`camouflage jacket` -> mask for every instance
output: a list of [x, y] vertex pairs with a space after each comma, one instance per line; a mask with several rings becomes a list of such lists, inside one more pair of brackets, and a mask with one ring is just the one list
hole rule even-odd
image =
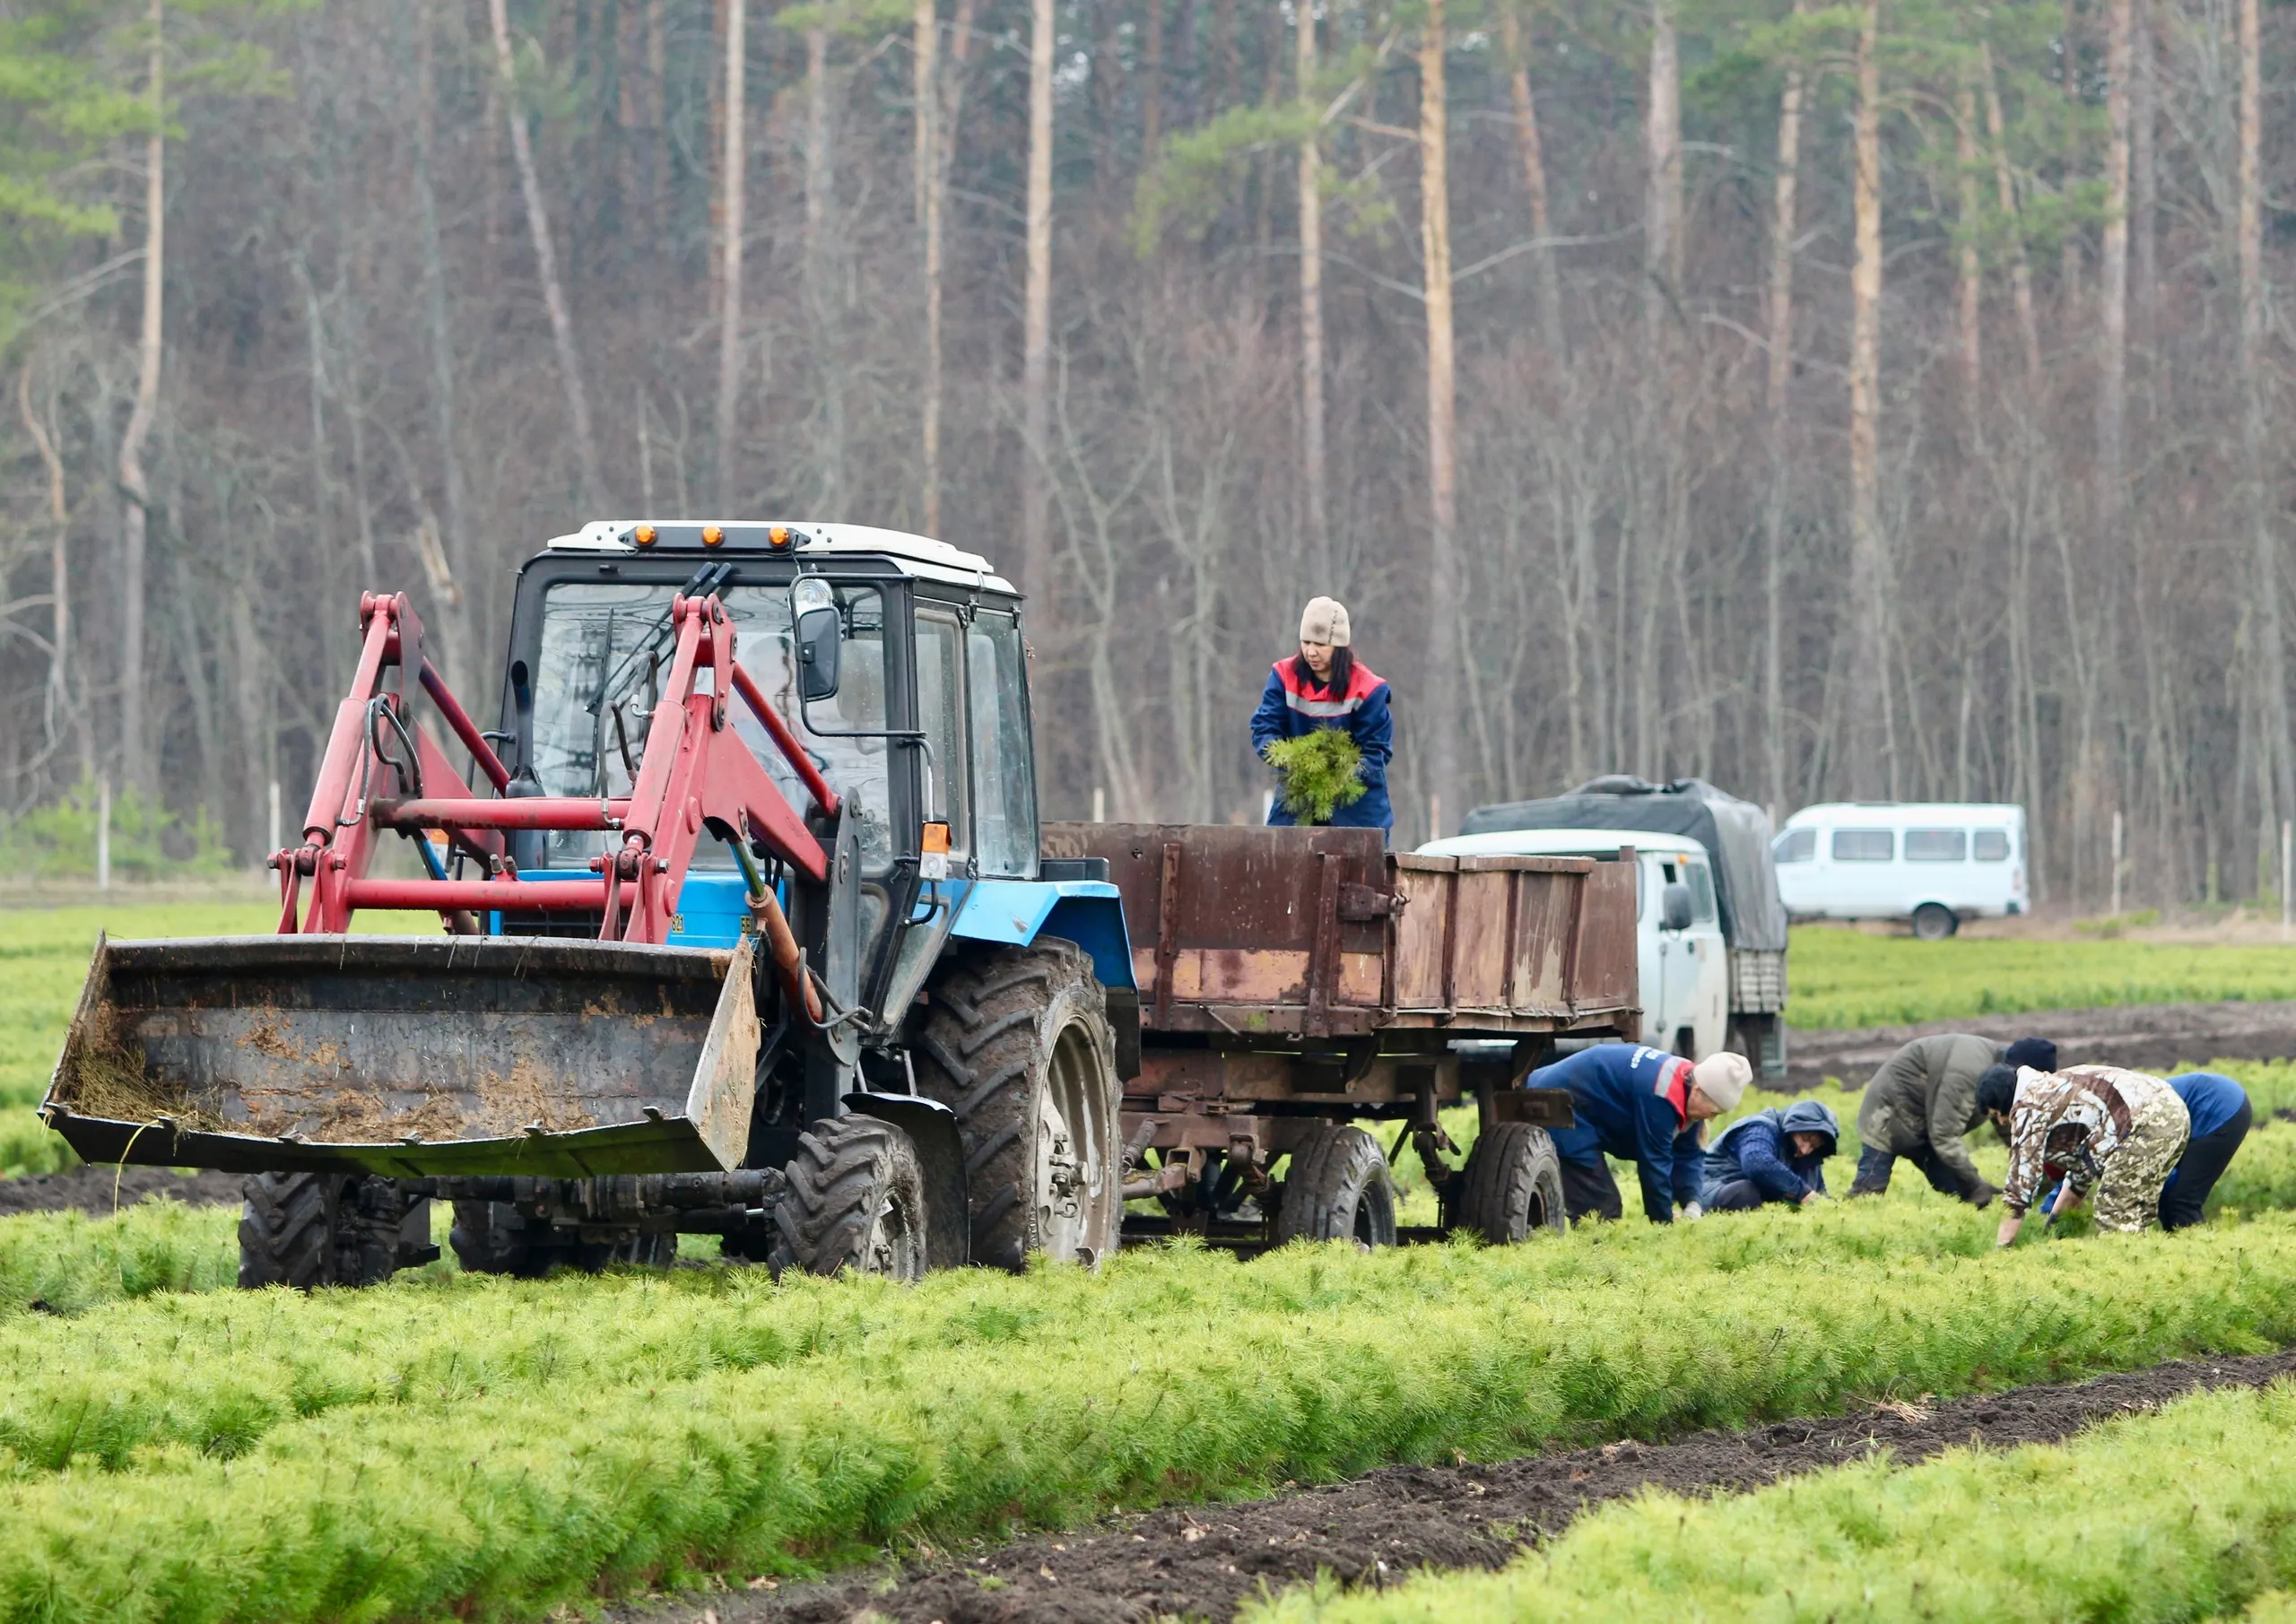
[[2076, 1066], [2054, 1074], [2026, 1068], [2020, 1070], [2011, 1115], [2011, 1160], [2002, 1198], [2008, 1211], [2020, 1214], [2030, 1208], [2047, 1186], [2051, 1167], [2061, 1168], [2075, 1193], [2085, 1195], [2095, 1186], [2106, 1161], [2127, 1141], [2136, 1118], [2173, 1093], [2163, 1081], [2144, 1073], [2102, 1065]]

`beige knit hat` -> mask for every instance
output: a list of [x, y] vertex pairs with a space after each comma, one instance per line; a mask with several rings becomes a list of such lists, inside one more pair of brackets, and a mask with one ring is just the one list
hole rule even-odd
[[1752, 1080], [1752, 1067], [1746, 1057], [1730, 1051], [1710, 1055], [1694, 1065], [1692, 1074], [1693, 1084], [1723, 1113], [1736, 1108]]
[[1352, 635], [1349, 615], [1345, 606], [1331, 597], [1319, 595], [1311, 599], [1303, 610], [1300, 635], [1301, 642], [1343, 647], [1350, 646]]

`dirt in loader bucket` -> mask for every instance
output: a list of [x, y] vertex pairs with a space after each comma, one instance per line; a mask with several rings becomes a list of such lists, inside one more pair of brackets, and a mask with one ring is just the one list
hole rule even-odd
[[732, 952], [537, 939], [293, 936], [100, 943], [43, 1110], [86, 1159], [242, 1169], [341, 1168], [398, 1175], [515, 1173], [574, 1177], [609, 1172], [710, 1171], [736, 1166], [746, 1145], [759, 1036], [748, 942]]

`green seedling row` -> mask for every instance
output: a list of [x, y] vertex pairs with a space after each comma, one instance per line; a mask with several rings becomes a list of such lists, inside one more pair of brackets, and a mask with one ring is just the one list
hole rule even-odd
[[1967, 938], [1928, 942], [1829, 927], [1803, 927], [1790, 936], [1788, 1024], [1806, 1029], [1853, 1029], [1951, 1020], [1973, 1015], [2139, 1004], [2296, 999], [2296, 949], [2101, 942], [2059, 942]]
[[2296, 1439], [2296, 1390], [2281, 1385], [2193, 1395], [2152, 1414], [2114, 1420], [2066, 1444], [1995, 1452], [1962, 1448], [1909, 1468], [1881, 1456], [1738, 1495], [1695, 1499], [1656, 1492], [1588, 1515], [1551, 1544], [1495, 1574], [1428, 1575], [1379, 1591], [1300, 1590], [1247, 1613], [1253, 1624], [1398, 1624], [1424, 1621], [1714, 1620], [2187, 1620], [2222, 1616], [2264, 1594], [2249, 1617], [2280, 1621], [2294, 1615], [2283, 1586], [2296, 1576], [2296, 1477], [2285, 1466]]
[[674, 1582], [705, 1569], [790, 1573], [858, 1557], [908, 1537], [948, 1538], [1344, 1475], [1390, 1462], [1505, 1455], [1831, 1410], [1855, 1396], [1967, 1391], [2296, 1341], [2296, 1220], [2278, 1215], [2174, 1238], [1984, 1249], [1982, 1218], [1908, 1199], [1823, 1215], [1763, 1214], [1664, 1236], [1625, 1224], [1524, 1248], [1295, 1249], [1248, 1264], [1187, 1248], [1123, 1254], [1099, 1277], [1053, 1268], [1021, 1279], [963, 1271], [904, 1290], [869, 1281], [770, 1283], [753, 1272], [711, 1271], [524, 1284], [460, 1277], [352, 1293], [159, 1296], [68, 1320], [12, 1320], [0, 1355], [0, 1419], [10, 1458], [0, 1523], [0, 1611], [68, 1620], [532, 1616], [596, 1591]]

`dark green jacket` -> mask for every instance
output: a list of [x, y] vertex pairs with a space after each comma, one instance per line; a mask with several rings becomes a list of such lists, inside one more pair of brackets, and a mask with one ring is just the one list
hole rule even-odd
[[1926, 1147], [1969, 1181], [1979, 1180], [1962, 1138], [1984, 1118], [1976, 1102], [1976, 1088], [1981, 1073], [2000, 1060], [2005, 1046], [1978, 1036], [1950, 1034], [1919, 1038], [1900, 1047], [1875, 1073], [1865, 1091], [1857, 1116], [1857, 1133], [1863, 1144], [1908, 1157]]

